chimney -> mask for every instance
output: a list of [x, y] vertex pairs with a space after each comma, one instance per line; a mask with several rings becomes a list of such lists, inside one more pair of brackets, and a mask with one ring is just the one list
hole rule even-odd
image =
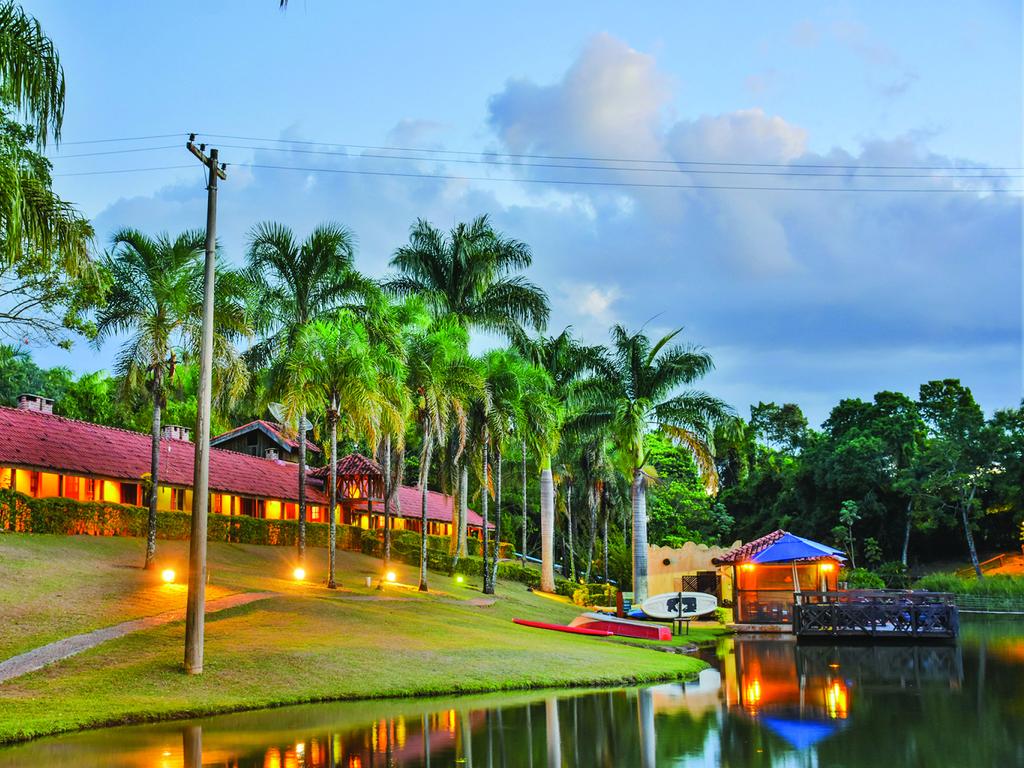
[[268, 448], [265, 452], [265, 458], [271, 460], [277, 460], [279, 456], [277, 448]]
[[52, 415], [54, 400], [40, 395], [26, 393], [18, 396], [18, 403], [17, 407], [21, 410], [34, 411]]
[[179, 425], [167, 425], [162, 428], [161, 433], [162, 439], [177, 440], [188, 442], [190, 441], [190, 429]]

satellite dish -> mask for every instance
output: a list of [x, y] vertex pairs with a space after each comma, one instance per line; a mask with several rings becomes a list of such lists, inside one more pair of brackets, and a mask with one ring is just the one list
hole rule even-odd
[[[272, 416], [277, 422], [290, 431], [297, 431], [295, 420], [288, 419], [286, 408], [282, 403], [272, 402], [267, 406]], [[307, 432], [312, 429], [313, 425], [308, 419], [303, 418], [301, 421], [303, 431]]]

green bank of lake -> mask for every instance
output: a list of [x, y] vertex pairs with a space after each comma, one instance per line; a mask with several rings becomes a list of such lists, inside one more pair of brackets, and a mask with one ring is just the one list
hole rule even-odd
[[889, 766], [1024, 766], [1024, 620], [966, 620], [958, 644], [904, 645], [799, 645], [789, 638], [729, 637], [703, 653], [711, 665], [695, 681], [625, 689], [523, 692], [488, 696], [316, 704], [167, 723], [106, 729], [48, 738], [0, 749], [0, 766], [112, 766], [116, 768], [166, 768], [216, 766], [227, 768], [426, 767], [506, 768], [620, 766], [868, 767]]

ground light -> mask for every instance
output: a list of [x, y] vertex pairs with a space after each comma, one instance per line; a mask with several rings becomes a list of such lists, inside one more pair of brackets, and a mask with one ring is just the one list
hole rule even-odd
[[386, 581], [391, 582], [396, 582], [396, 573], [393, 571], [388, 571], [385, 576]]
[[462, 575], [456, 575], [455, 579], [457, 583], [462, 584], [464, 581], [464, 576]]
[[176, 576], [174, 569], [167, 568], [162, 571], [161, 575], [162, 581], [169, 584], [174, 583]]
[[293, 576], [296, 581], [303, 581], [306, 576], [306, 572], [304, 568], [300, 567], [296, 567], [293, 572]]

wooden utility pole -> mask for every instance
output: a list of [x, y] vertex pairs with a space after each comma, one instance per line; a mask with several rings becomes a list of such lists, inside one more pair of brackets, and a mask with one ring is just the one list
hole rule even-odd
[[188, 675], [202, 674], [203, 668], [207, 539], [208, 492], [213, 341], [216, 241], [216, 220], [217, 184], [219, 179], [226, 179], [225, 166], [218, 163], [218, 149], [211, 149], [209, 157], [205, 156], [205, 145], [194, 146], [195, 134], [191, 134], [185, 147], [209, 169], [207, 221], [205, 247], [204, 291], [199, 382], [198, 386], [194, 468], [185, 641], [185, 670]]

